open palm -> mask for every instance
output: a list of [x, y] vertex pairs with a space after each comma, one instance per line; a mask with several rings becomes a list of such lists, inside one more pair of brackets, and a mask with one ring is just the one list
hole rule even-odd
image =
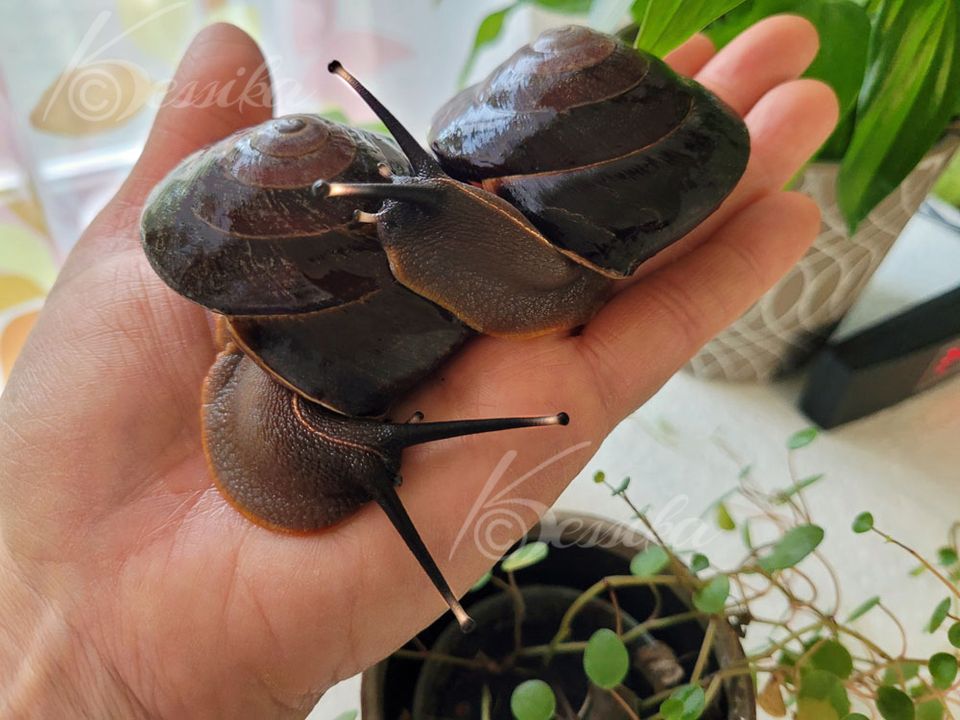
[[[0, 402], [0, 571], [8, 573], [0, 588], [0, 606], [20, 611], [0, 614], [0, 638], [12, 639], [21, 663], [44, 663], [35, 642], [39, 625], [58, 639], [61, 692], [90, 713], [182, 717], [304, 716], [327, 687], [383, 657], [436, 617], [445, 606], [380, 510], [371, 504], [341, 524], [314, 536], [286, 536], [252, 525], [229, 506], [212, 487], [200, 446], [200, 387], [215, 354], [210, 317], [173, 293], [153, 273], [139, 249], [139, 212], [150, 188], [185, 154], [270, 115], [269, 103], [202, 107], [170, 101], [161, 109], [143, 155], [123, 188], [88, 229], [64, 268]], [[492, 548], [506, 546], [537, 520], [535, 509], [550, 505], [615, 425], [647, 399], [709, 338], [739, 315], [801, 256], [819, 229], [819, 212], [808, 198], [780, 190], [827, 137], [838, 114], [831, 90], [816, 82], [797, 79], [817, 52], [816, 34], [804, 20], [780, 16], [754, 27], [717, 55], [705, 38], [694, 38], [669, 58], [678, 71], [696, 76], [747, 118], [753, 145], [748, 170], [731, 198], [695, 232], [644, 267], [581, 333], [520, 341], [477, 338], [396, 411], [396, 417], [421, 409], [430, 420], [569, 412], [571, 425], [464, 438], [415, 448], [405, 453], [403, 501], [454, 588], [462, 592], [493, 562]], [[264, 62], [255, 44], [235, 27], [220, 25], [205, 30], [191, 46], [172, 90], [227, 82]], [[502, 471], [503, 485], [543, 462], [546, 466], [508, 494], [523, 501], [513, 523], [482, 527], [488, 515], [474, 507], [491, 477]]]

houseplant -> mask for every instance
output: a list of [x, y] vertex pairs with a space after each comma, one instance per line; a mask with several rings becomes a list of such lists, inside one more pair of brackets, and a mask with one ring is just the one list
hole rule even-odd
[[[510, 645], [514, 641], [515, 591], [528, 581], [572, 584], [585, 565], [564, 560], [550, 564], [550, 556], [598, 549], [564, 544], [584, 540], [633, 555], [628, 576], [619, 574], [597, 581], [571, 602], [582, 611], [599, 598], [609, 598], [601, 625], [587, 641], [575, 642], [550, 628], [545, 646], [521, 634], [517, 647], [525, 647], [536, 660], [556, 646], [578, 659], [565, 669], [593, 691], [594, 708], [601, 699], [613, 699], [598, 716], [570, 711], [562, 699], [563, 687], [543, 682], [547, 666], [533, 663], [526, 667], [532, 675], [512, 679], [509, 714], [501, 698], [481, 686], [468, 689], [458, 715], [413, 712], [413, 719], [440, 717], [518, 718], [522, 720], [587, 717], [686, 720], [714, 717], [755, 717], [755, 710], [743, 695], [756, 679], [756, 702], [769, 716], [811, 720], [862, 720], [867, 716], [889, 720], [936, 720], [953, 716], [960, 699], [957, 658], [960, 646], [958, 524], [933, 562], [879, 529], [867, 511], [853, 520], [853, 533], [873, 535], [915, 556], [919, 571], [934, 575], [945, 591], [931, 602], [931, 615], [923, 628], [907, 628], [880, 597], [864, 598], [848, 609], [839, 608], [840, 580], [819, 548], [825, 533], [811, 518], [803, 492], [824, 476], [794, 477], [780, 490], [763, 492], [745, 467], [737, 488], [714, 503], [711, 509], [720, 530], [740, 533], [745, 550], [741, 561], [721, 570], [702, 554], [677, 552], [662, 542], [636, 545], [632, 531], [623, 526], [567, 516], [545, 526], [545, 532], [507, 557], [504, 575], [477, 584], [484, 596], [476, 605], [500, 604], [499, 617]], [[457, 630], [448, 616], [448, 630], [429, 629], [420, 638], [364, 675], [364, 717], [370, 720], [403, 717], [402, 704], [412, 685], [436, 695], [439, 688], [464, 687], [456, 678], [498, 660], [476, 652], [452, 656], [449, 640]], [[630, 591], [656, 589], [663, 601], [641, 624], [655, 634], [666, 629], [700, 629], [678, 636], [657, 636], [664, 644], [647, 648], [647, 671], [661, 687], [647, 687], [647, 694], [633, 699], [621, 682], [638, 664], [639, 649], [633, 645], [641, 633], [627, 611]], [[884, 650], [881, 640], [867, 635], [857, 623], [869, 613], [885, 613], [902, 638], [897, 653]], [[652, 538], [660, 538], [646, 511], [639, 508], [627, 497], [628, 480], [614, 486], [599, 472], [595, 479], [624, 501]], [[909, 636], [920, 630], [932, 634], [941, 650], [925, 657], [910, 656]], [[730, 635], [748, 628], [761, 628], [761, 643], [744, 653]], [[800, 431], [787, 441], [791, 452], [797, 452], [817, 439], [815, 430]], [[445, 666], [446, 674], [423, 687], [423, 676]], [[568, 609], [556, 625], [569, 628], [578, 614]], [[763, 530], [775, 530], [768, 542], [753, 541]], [[817, 565], [827, 579], [822, 584], [812, 581]], [[457, 636], [456, 649], [465, 649], [470, 643]], [[544, 540], [557, 545], [558, 539], [565, 541], [548, 552]], [[607, 572], [612, 566], [600, 564], [593, 572]], [[623, 644], [634, 651], [632, 664]], [[686, 605], [669, 605], [682, 597]], [[695, 638], [699, 646], [682, 645]]]
[[[569, 718], [569, 708], [575, 707], [579, 717], [617, 720], [649, 715], [685, 680], [739, 664], [743, 656], [733, 626], [717, 626], [708, 654], [702, 652], [706, 631], [688, 593], [697, 580], [680, 564], [664, 576], [666, 555], [631, 528], [588, 516], [559, 513], [537, 526], [464, 600], [479, 625], [474, 633], [464, 637], [446, 615], [387, 660], [365, 672], [362, 692], [364, 720], [394, 720], [398, 718], [508, 718], [518, 715], [523, 720], [552, 717], [537, 714], [542, 701], [557, 705], [557, 717]], [[700, 698], [713, 719], [752, 720], [756, 717], [750, 678], [744, 675], [731, 677]], [[524, 703], [530, 706], [527, 714], [516, 708]], [[646, 710], [637, 707], [646, 698]], [[586, 657], [593, 659], [584, 670]]]
[[662, 56], [702, 29], [721, 47], [749, 25], [777, 13], [801, 14], [815, 24], [821, 37], [821, 52], [806, 74], [831, 84], [841, 103], [841, 123], [812, 163], [794, 181], [797, 187], [816, 198], [823, 212], [822, 234], [807, 256], [759, 302], [694, 358], [688, 369], [701, 376], [734, 379], [767, 379], [803, 361], [823, 340], [851, 305], [960, 143], [951, 123], [960, 105], [960, 5], [954, 0], [629, 0], [553, 1], [518, 0], [486, 18], [477, 33], [471, 58], [497, 38], [506, 19], [520, 7], [535, 5], [574, 14], [578, 21], [607, 25], [598, 29], [610, 30], [628, 14], [634, 19], [634, 45]]

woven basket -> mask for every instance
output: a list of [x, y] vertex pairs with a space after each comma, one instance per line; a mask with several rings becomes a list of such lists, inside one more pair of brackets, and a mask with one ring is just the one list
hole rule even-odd
[[800, 365], [818, 348], [850, 308], [909, 220], [914, 214], [957, 148], [960, 138], [952, 133], [932, 149], [895, 192], [874, 209], [851, 238], [836, 202], [836, 181], [839, 165], [835, 163], [813, 163], [802, 173], [797, 189], [813, 197], [821, 208], [823, 217], [820, 234], [811, 249], [789, 273], [741, 317], [707, 344], [687, 366], [686, 370], [699, 377], [746, 381], [767, 381]]

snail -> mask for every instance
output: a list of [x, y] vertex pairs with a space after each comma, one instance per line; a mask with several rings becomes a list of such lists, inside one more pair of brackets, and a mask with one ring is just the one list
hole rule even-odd
[[225, 498], [252, 521], [274, 530], [307, 534], [333, 525], [372, 500], [380, 505], [466, 631], [473, 627], [397, 496], [402, 450], [410, 445], [475, 433], [568, 424], [566, 413], [534, 417], [423, 422], [419, 413], [405, 423], [384, 420], [392, 406], [478, 333], [518, 339], [576, 328], [588, 321], [609, 297], [615, 281], [702, 222], [729, 193], [744, 171], [750, 145], [743, 121], [704, 88], [673, 73], [664, 63], [609, 36], [572, 25], [545, 33], [502, 64], [484, 81], [463, 91], [437, 112], [426, 151], [380, 102], [336, 60], [328, 68], [349, 83], [385, 124], [393, 139], [310, 115], [286, 116], [243, 130], [187, 158], [152, 191], [142, 216], [142, 245], [157, 274], [176, 292], [218, 314], [224, 342], [203, 387], [203, 444], [213, 478]]

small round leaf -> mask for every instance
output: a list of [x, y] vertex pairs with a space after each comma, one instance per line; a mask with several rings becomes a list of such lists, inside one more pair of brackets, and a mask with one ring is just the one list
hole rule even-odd
[[956, 622], [949, 628], [948, 633], [948, 639], [952, 646], [956, 648], [960, 648], [960, 622]]
[[541, 680], [529, 680], [517, 686], [514, 690], [511, 697], [511, 710], [515, 720], [550, 720], [554, 716], [556, 709], [556, 698], [550, 686]]
[[502, 561], [501, 567], [504, 572], [514, 572], [529, 567], [538, 563], [547, 557], [549, 550], [548, 545], [540, 540], [523, 546], [512, 553]]
[[588, 642], [583, 658], [584, 669], [588, 677], [595, 685], [608, 690], [616, 687], [622, 683], [629, 670], [630, 661], [627, 649], [618, 635], [610, 629], [600, 629], [594, 633]]
[[944, 714], [944, 706], [940, 700], [934, 699], [918, 704], [916, 708], [916, 720], [943, 720]]
[[655, 575], [665, 569], [669, 562], [669, 555], [663, 548], [657, 545], [652, 545], [633, 557], [630, 566], [630, 571], [634, 576], [643, 577]]
[[938, 560], [941, 566], [946, 567], [950, 567], [960, 562], [960, 558], [958, 555], [957, 550], [950, 546], [946, 546], [938, 549]]
[[811, 665], [817, 669], [824, 670], [844, 680], [850, 677], [854, 669], [853, 660], [851, 654], [838, 640], [826, 640], [819, 644], [810, 656]]
[[958, 662], [955, 656], [948, 653], [938, 653], [929, 658], [928, 667], [934, 686], [942, 690], [950, 688], [956, 679], [958, 672]]
[[719, 614], [724, 611], [730, 590], [730, 582], [728, 576], [721, 574], [715, 576], [693, 595], [693, 603], [696, 609], [706, 614]]
[[861, 512], [855, 519], [852, 526], [853, 531], [858, 534], [863, 534], [874, 528], [874, 518], [872, 514], [868, 512]]
[[598, 471], [594, 473], [593, 480], [595, 483], [600, 484], [604, 483], [606, 478], [604, 471]]
[[698, 573], [708, 568], [710, 564], [709, 558], [703, 554], [699, 553], [695, 553], [691, 558], [690, 564], [690, 568], [694, 573]]
[[704, 690], [698, 685], [686, 685], [675, 689], [669, 698], [660, 705], [660, 713], [665, 720], [698, 720], [702, 715], [706, 706], [706, 699]]
[[876, 700], [876, 706], [884, 720], [915, 720], [916, 712], [913, 701], [901, 690], [888, 686], [883, 686], [878, 689]]

